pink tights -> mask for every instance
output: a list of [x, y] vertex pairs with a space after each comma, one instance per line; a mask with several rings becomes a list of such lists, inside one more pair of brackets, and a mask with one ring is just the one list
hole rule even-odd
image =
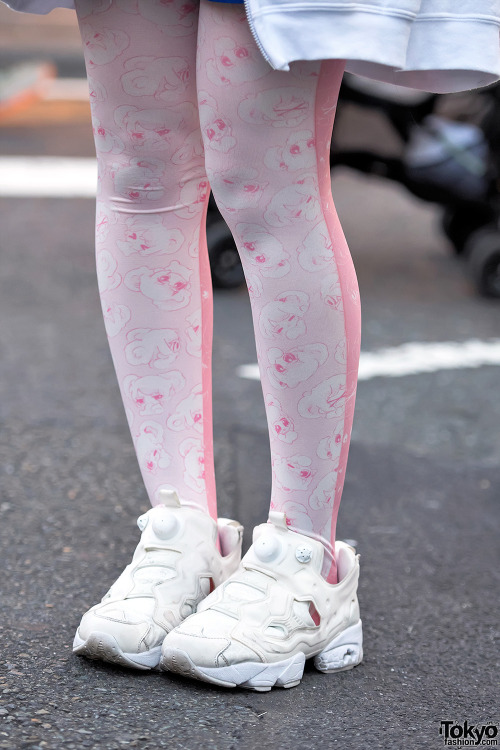
[[345, 60], [294, 62], [288, 72], [272, 70], [255, 45], [242, 5], [179, 0], [75, 0], [89, 82], [98, 171], [98, 189], [96, 209], [96, 250], [98, 281], [109, 344], [143, 479], [152, 504], [157, 504], [160, 487], [175, 488], [184, 503], [200, 507], [216, 517], [216, 493], [213, 458], [211, 362], [213, 302], [205, 229], [206, 211], [210, 188], [238, 246], [250, 296], [259, 365], [269, 431], [272, 465], [271, 508], [285, 512], [291, 529], [323, 541], [332, 562], [327, 579], [337, 580], [333, 552], [336, 519], [344, 481], [354, 411], [360, 343], [360, 302], [355, 270], [332, 199], [329, 163], [330, 140]]

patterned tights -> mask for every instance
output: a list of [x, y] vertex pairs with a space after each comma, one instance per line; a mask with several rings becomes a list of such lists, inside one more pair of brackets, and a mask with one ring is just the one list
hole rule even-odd
[[249, 290], [259, 366], [269, 431], [272, 466], [271, 508], [285, 512], [291, 529], [323, 541], [328, 553], [327, 580], [337, 580], [333, 552], [336, 519], [344, 481], [354, 411], [360, 343], [361, 312], [355, 270], [332, 199], [329, 163], [330, 140], [345, 61], [295, 61], [286, 72], [271, 69], [254, 43], [243, 5], [183, 0], [75, 0], [87, 68], [98, 169], [96, 216], [96, 252], [99, 289], [109, 344], [142, 476], [152, 504], [157, 504], [160, 487], [175, 488], [184, 504], [200, 507], [216, 517], [216, 494], [213, 457], [211, 360], [213, 304], [205, 228], [206, 211], [210, 188], [237, 245]]

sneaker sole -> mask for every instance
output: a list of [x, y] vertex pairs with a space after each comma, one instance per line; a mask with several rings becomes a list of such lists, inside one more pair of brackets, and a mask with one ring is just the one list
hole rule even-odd
[[[224, 667], [198, 667], [184, 650], [164, 646], [160, 664], [161, 669], [228, 688], [240, 687], [260, 692], [270, 691], [272, 687], [290, 688], [299, 684], [302, 678], [306, 659], [305, 654], [301, 652], [283, 661], [266, 664], [259, 662], [246, 662]], [[343, 631], [330, 642], [321, 652], [314, 656], [314, 665], [319, 672], [331, 673], [349, 670], [360, 664], [363, 658], [362, 635], [362, 620]]]
[[73, 644], [73, 653], [94, 660], [99, 660], [126, 667], [143, 670], [151, 670], [159, 665], [161, 654], [161, 645], [153, 648], [147, 652], [135, 654], [123, 652], [119, 645], [114, 637], [106, 633], [98, 632], [92, 632], [86, 640], [82, 639], [77, 631]]

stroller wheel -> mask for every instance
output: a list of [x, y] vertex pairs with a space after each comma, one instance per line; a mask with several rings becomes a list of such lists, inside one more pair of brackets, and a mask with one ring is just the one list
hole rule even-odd
[[464, 251], [470, 274], [482, 296], [500, 299], [500, 231], [496, 225], [492, 224], [473, 232], [466, 243]]
[[217, 288], [238, 288], [245, 280], [245, 278], [238, 251], [231, 233], [225, 222], [221, 219], [207, 228], [207, 241], [212, 279], [213, 286]]
[[453, 246], [457, 254], [462, 254], [468, 239], [470, 235], [491, 220], [491, 212], [484, 208], [481, 210], [468, 204], [452, 204], [445, 206], [441, 221], [442, 228], [445, 234]]

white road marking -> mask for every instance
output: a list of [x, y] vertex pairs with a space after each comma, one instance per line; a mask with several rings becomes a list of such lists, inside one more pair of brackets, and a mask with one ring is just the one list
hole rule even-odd
[[44, 100], [52, 100], [85, 101], [89, 101], [89, 85], [86, 78], [54, 78], [45, 80], [42, 85], [42, 95]]
[[[375, 377], [399, 377], [416, 374], [433, 372], [449, 369], [476, 368], [485, 365], [500, 365], [500, 339], [485, 340], [474, 339], [462, 342], [450, 342], [428, 343], [424, 342], [408, 343], [394, 347], [381, 349], [370, 352], [361, 352], [358, 375], [359, 381], [368, 380]], [[240, 377], [259, 380], [260, 376], [258, 364], [250, 364], [237, 367], [237, 373]]]
[[70, 198], [81, 197], [95, 198], [97, 186], [97, 161], [95, 157], [81, 158], [13, 156], [2, 156], [0, 160], [0, 195], [6, 197], [47, 197]]

